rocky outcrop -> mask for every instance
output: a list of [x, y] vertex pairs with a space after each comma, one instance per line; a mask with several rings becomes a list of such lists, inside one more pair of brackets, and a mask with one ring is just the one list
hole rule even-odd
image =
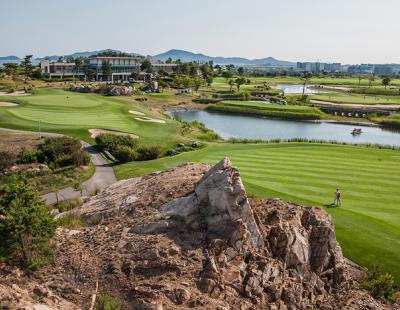
[[278, 199], [264, 200], [248, 199], [237, 169], [233, 167], [227, 158], [210, 169], [208, 165], [194, 164], [182, 165], [170, 170], [116, 183], [78, 208], [60, 216], [77, 216], [90, 225], [79, 230], [58, 230], [55, 241], [58, 250], [53, 263], [38, 274], [34, 280], [43, 288], [47, 288], [75, 305], [87, 308], [96, 288], [122, 300], [124, 309], [337, 309], [385, 309], [384, 305], [376, 301], [365, 292], [358, 289], [354, 274], [361, 272], [344, 258], [340, 247], [336, 240], [333, 226], [329, 216], [323, 209], [299, 206]]
[[135, 89], [131, 86], [127, 86], [115, 85], [111, 84], [103, 85], [99, 87], [95, 85], [87, 84], [82, 85], [78, 84], [79, 85], [71, 85], [69, 89], [71, 91], [79, 92], [84, 93], [100, 93], [104, 95], [111, 96], [129, 96], [133, 94], [134, 90]]
[[12, 268], [3, 264], [4, 265], [0, 265], [0, 309], [9, 310], [19, 309], [34, 310], [45, 310], [58, 309], [79, 310], [83, 308], [77, 306], [61, 297], [56, 295], [49, 289], [37, 283], [37, 282], [28, 280], [20, 270], [16, 268]]

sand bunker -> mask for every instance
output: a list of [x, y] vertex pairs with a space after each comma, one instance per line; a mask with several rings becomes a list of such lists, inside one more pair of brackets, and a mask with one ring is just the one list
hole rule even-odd
[[130, 110], [129, 111], [130, 114], [139, 115], [146, 115], [143, 113], [138, 111]]
[[87, 130], [91, 133], [91, 138], [96, 138], [98, 135], [103, 134], [123, 135], [129, 136], [135, 139], [140, 137], [137, 137], [139, 136], [133, 134], [122, 132], [109, 130], [99, 129], [91, 129]]
[[1, 102], [0, 100], [0, 107], [6, 107], [17, 106], [17, 105], [16, 103], [8, 102]]
[[164, 120], [152, 118], [146, 117], [137, 117], [134, 119], [139, 121], [146, 122], [162, 123], [167, 123]]
[[31, 94], [24, 92], [26, 91], [17, 91], [10, 93], [4, 92], [0, 92], [0, 96], [26, 96]]

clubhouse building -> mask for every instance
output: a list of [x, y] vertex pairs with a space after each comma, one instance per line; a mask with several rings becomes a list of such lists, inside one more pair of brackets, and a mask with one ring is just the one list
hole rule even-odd
[[[82, 67], [92, 70], [96, 81], [101, 81], [122, 82], [130, 80], [132, 73], [136, 73], [140, 77], [144, 78], [150, 74], [141, 72], [140, 68], [143, 58], [141, 57], [124, 57], [120, 56], [116, 57], [98, 56], [86, 58]], [[43, 76], [50, 78], [57, 77], [57, 78], [74, 77], [84, 78], [85, 75], [81, 67], [78, 71], [74, 62], [52, 62], [44, 59], [40, 64]], [[159, 62], [152, 63], [153, 72], [156, 73], [165, 72], [169, 74], [173, 73], [174, 68], [177, 64], [167, 64]], [[103, 62], [109, 62], [111, 65], [111, 75], [107, 80], [102, 71], [102, 66]]]

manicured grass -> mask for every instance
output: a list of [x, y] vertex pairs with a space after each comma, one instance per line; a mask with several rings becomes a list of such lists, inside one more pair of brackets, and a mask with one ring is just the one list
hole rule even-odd
[[[263, 86], [264, 80], [259, 78], [248, 77], [248, 79], [252, 82], [249, 84], [244, 84], [240, 86], [240, 91], [249, 91], [247, 92], [257, 91], [262, 92], [263, 90], [259, 88], [256, 87], [259, 86]], [[211, 85], [211, 89], [215, 90], [216, 91], [227, 91], [231, 89], [230, 85], [228, 84], [226, 78], [216, 77]], [[282, 92], [281, 90], [272, 88], [271, 89], [267, 91], [269, 92], [278, 94]], [[237, 91], [236, 85], [232, 86], [232, 90]], [[236, 77], [231, 78], [234, 80]]]
[[271, 117], [283, 118], [292, 119], [320, 119], [324, 117], [324, 113], [319, 110], [319, 109], [307, 106], [282, 105], [261, 103], [250, 101], [222, 101], [222, 102], [208, 106], [207, 109], [212, 110], [222, 111], [236, 113], [244, 113], [260, 115]]
[[400, 104], [400, 96], [396, 96], [368, 95], [355, 94], [331, 93], [326, 94], [310, 95], [310, 99], [318, 100], [336, 103], [365, 104], [371, 104], [369, 105], [378, 104]]
[[[332, 85], [355, 86], [353, 87], [362, 86], [369, 86], [369, 80], [366, 78], [361, 80], [360, 86], [359, 81], [357, 77], [346, 77], [342, 78], [324, 77], [314, 77], [310, 79], [310, 84]], [[268, 82], [273, 84], [286, 83], [302, 83], [301, 79], [298, 77], [282, 76], [284, 77], [266, 77], [250, 78], [251, 82], [259, 83]], [[373, 86], [380, 87], [384, 87], [382, 84], [382, 79], [377, 78], [370, 84]], [[400, 79], [393, 79], [390, 84], [396, 86], [400, 85]]]
[[38, 131], [38, 120], [41, 120], [41, 130], [44, 131], [65, 133], [92, 142], [87, 129], [96, 128], [107, 129], [133, 133], [139, 136], [142, 143], [148, 144], [175, 145], [180, 139], [179, 133], [181, 125], [175, 121], [167, 119], [165, 124], [137, 121], [134, 116], [127, 111], [134, 110], [145, 113], [148, 117], [165, 118], [156, 112], [150, 112], [134, 99], [125, 98], [107, 97], [95, 94], [84, 94], [52, 89], [36, 90], [35, 95], [23, 97], [1, 97], [0, 100], [18, 102], [20, 106], [12, 107], [0, 107], [0, 127]]
[[377, 117], [373, 117], [372, 120], [381, 124], [385, 126], [400, 128], [400, 114], [391, 114], [387, 116]]
[[400, 152], [355, 146], [347, 146], [324, 144], [296, 143], [282, 143], [280, 144], [215, 144], [198, 151], [181, 154], [177, 156], [146, 162], [134, 162], [116, 167], [117, 178], [123, 179], [169, 168], [185, 162], [203, 162], [214, 164], [225, 156], [229, 156], [234, 165], [238, 167], [249, 194], [261, 197], [278, 197], [301, 204], [320, 206], [325, 206], [332, 203], [335, 189], [338, 185], [342, 190], [343, 204], [341, 208], [326, 208], [333, 217], [337, 232], [337, 237], [347, 257], [364, 266], [381, 265], [388, 271], [392, 272], [400, 284], [400, 266], [398, 262], [400, 255], [400, 197], [399, 193], [400, 175]]

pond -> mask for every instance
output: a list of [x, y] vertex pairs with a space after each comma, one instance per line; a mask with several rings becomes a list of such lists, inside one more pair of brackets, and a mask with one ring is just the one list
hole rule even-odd
[[[197, 120], [216, 132], [224, 139], [228, 139], [232, 137], [254, 139], [272, 140], [273, 139], [292, 139], [297, 138], [325, 140], [334, 140], [339, 142], [354, 143], [365, 143], [400, 146], [400, 133], [378, 127], [353, 125], [351, 124], [339, 124], [327, 122], [314, 122], [285, 120], [269, 119], [256, 117], [252, 116], [229, 114], [221, 112], [212, 112], [204, 110], [175, 110], [167, 112], [172, 116], [178, 119], [189, 121]], [[363, 132], [359, 135], [352, 135], [351, 133], [354, 128], [361, 128]]]
[[[271, 87], [283, 90], [286, 95], [291, 94], [302, 94], [303, 92], [303, 84], [276, 84]], [[305, 94], [313, 94], [324, 93], [328, 93], [329, 91], [308, 85], [305, 89]]]

